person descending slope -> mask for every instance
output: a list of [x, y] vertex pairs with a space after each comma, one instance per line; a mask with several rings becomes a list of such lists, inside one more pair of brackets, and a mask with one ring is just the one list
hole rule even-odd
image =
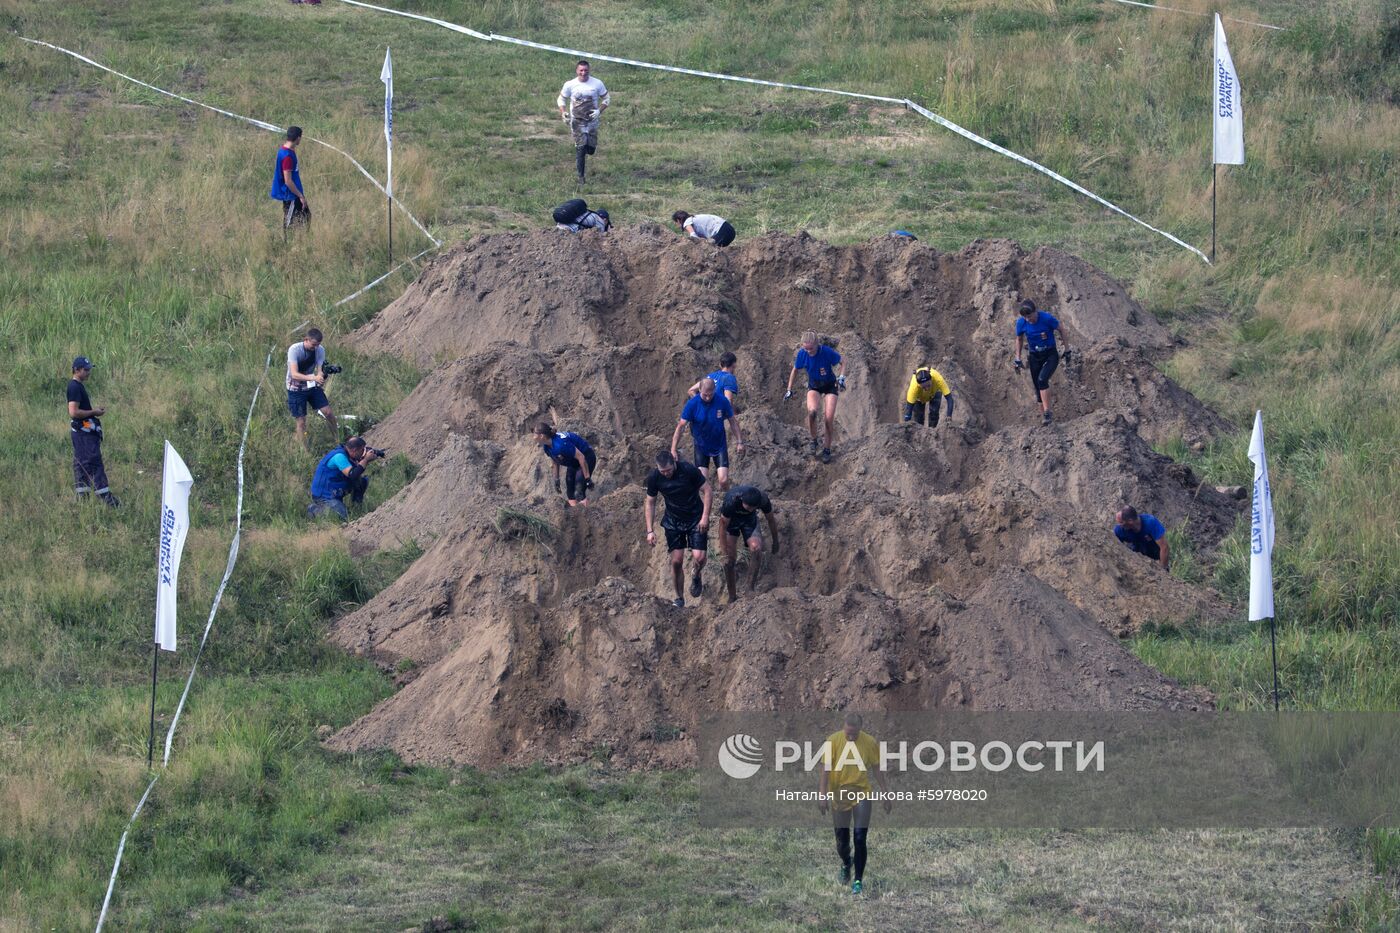
[[951, 418], [954, 403], [950, 388], [942, 375], [930, 366], [924, 365], [915, 370], [905, 396], [903, 420], [923, 424], [927, 421], [928, 427], [936, 427], [941, 419], [937, 399], [941, 394], [946, 404], [946, 415]]
[[562, 119], [569, 125], [576, 152], [577, 181], [580, 186], [585, 182], [587, 157], [596, 153], [601, 113], [610, 106], [609, 92], [602, 81], [590, 75], [590, 64], [585, 60], [579, 60], [576, 64], [576, 77], [563, 85], [557, 100], [557, 106]]
[[718, 485], [722, 490], [728, 488], [729, 466], [729, 453], [727, 443], [726, 422], [735, 435], [736, 451], [743, 452], [744, 446], [738, 423], [732, 407], [727, 399], [718, 395], [715, 380], [708, 377], [701, 380], [699, 394], [687, 400], [673, 434], [670, 451], [672, 456], [676, 456], [682, 429], [689, 423], [694, 441], [695, 463], [708, 478], [711, 465], [715, 468]]
[[836, 412], [839, 392], [844, 390], [846, 383], [841, 355], [832, 347], [824, 343], [819, 345], [817, 334], [811, 330], [802, 335], [784, 396], [784, 401], [793, 397], [793, 381], [800, 369], [807, 372], [807, 423], [811, 437], [811, 448], [814, 455], [818, 452], [817, 421], [819, 410], [823, 413], [825, 445], [820, 448], [820, 458], [824, 464], [830, 462]]
[[[1053, 418], [1049, 381], [1059, 364], [1061, 359], [1056, 345], [1055, 332], [1060, 330], [1060, 322], [1048, 312], [1038, 310], [1032, 300], [1027, 299], [1020, 302], [1015, 329], [1016, 339], [1013, 357], [1015, 369], [1019, 371], [1023, 368], [1022, 347], [1029, 344], [1029, 370], [1036, 399], [1043, 411], [1043, 423], [1049, 425]], [[1066, 349], [1064, 359], [1067, 364], [1072, 351]]]
[[675, 607], [683, 607], [684, 557], [686, 548], [691, 549], [694, 571], [690, 591], [691, 597], [699, 597], [702, 592], [701, 574], [706, 562], [708, 541], [707, 534], [712, 502], [712, 487], [698, 468], [687, 462], [679, 461], [668, 451], [661, 451], [655, 456], [656, 468], [647, 477], [644, 510], [647, 546], [654, 546], [656, 539], [654, 524], [656, 498], [660, 493], [665, 503], [665, 515], [661, 523], [666, 535], [666, 545], [671, 565], [676, 596], [674, 602]]
[[594, 485], [592, 477], [596, 464], [596, 454], [584, 438], [573, 432], [557, 432], [547, 423], [541, 422], [534, 428], [533, 439], [554, 464], [553, 486], [556, 492], [560, 491], [560, 469], [564, 468], [566, 472], [566, 496], [569, 506], [588, 505], [588, 490]]
[[762, 537], [758, 527], [759, 512], [766, 514], [773, 541], [773, 555], [778, 555], [780, 547], [779, 535], [771, 501], [767, 495], [755, 486], [745, 485], [730, 490], [723, 501], [720, 513], [722, 551], [725, 558], [725, 574], [730, 602], [737, 600], [736, 583], [737, 542], [741, 539], [745, 542], [750, 554], [751, 568], [749, 582], [750, 591], [754, 591], [762, 566]]

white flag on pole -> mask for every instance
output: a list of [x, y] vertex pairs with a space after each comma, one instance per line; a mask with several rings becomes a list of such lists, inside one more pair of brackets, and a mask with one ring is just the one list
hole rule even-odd
[[1271, 560], [1274, 543], [1274, 523], [1269, 476], [1263, 437], [1262, 412], [1257, 411], [1248, 453], [1254, 467], [1251, 519], [1250, 593], [1249, 622], [1274, 617], [1273, 588]]
[[1213, 163], [1239, 165], [1245, 163], [1242, 103], [1240, 85], [1228, 46], [1221, 19], [1218, 13], [1214, 16], [1213, 135]]
[[188, 504], [193, 478], [183, 460], [170, 443], [166, 440], [162, 478], [162, 500], [158, 556], [158, 578], [155, 625], [155, 640], [161, 649], [174, 652], [177, 647], [177, 628], [176, 619], [178, 570], [189, 525]]
[[393, 82], [392, 63], [389, 48], [386, 47], [386, 54], [380, 77], [385, 86], [384, 123], [384, 131], [387, 152], [386, 189], [391, 199], [393, 194], [392, 167], [392, 114]]

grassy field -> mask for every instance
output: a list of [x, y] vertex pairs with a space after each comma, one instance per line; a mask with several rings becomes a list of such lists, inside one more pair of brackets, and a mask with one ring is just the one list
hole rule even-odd
[[[119, 832], [143, 786], [155, 515], [162, 439], [178, 446], [197, 478], [181, 583], [183, 634], [197, 631], [227, 557], [238, 434], [267, 351], [308, 318], [328, 332], [330, 358], [347, 366], [332, 399], [365, 423], [388, 414], [421, 375], [401, 362], [342, 353], [336, 339], [384, 304], [412, 273], [338, 310], [327, 306], [387, 269], [381, 196], [341, 157], [309, 144], [301, 150], [316, 232], [284, 245], [265, 187], [277, 136], [163, 98], [6, 35], [0, 48], [0, 245], [0, 568], [0, 857], [0, 930], [78, 929], [94, 922]], [[1325, 875], [1316, 834], [891, 834], [872, 869], [877, 897], [857, 913], [826, 884], [826, 834], [701, 834], [685, 776], [615, 774], [603, 765], [497, 774], [406, 768], [389, 756], [342, 758], [321, 752], [317, 735], [354, 719], [393, 688], [373, 667], [324, 644], [326, 621], [393, 578], [412, 552], [352, 562], [335, 532], [305, 528], [299, 516], [313, 459], [293, 448], [275, 359], [250, 435], [244, 549], [164, 779], [129, 845], [113, 919], [120, 928], [399, 928], [426, 923], [568, 929], [621, 926], [922, 928], [927, 922], [1032, 928], [1128, 927], [1199, 915], [1204, 927], [1299, 923], [1362, 929], [1393, 917], [1397, 841], [1385, 832], [1340, 842], [1372, 880], [1318, 916], [1273, 915], [1249, 860], [1268, 850], [1277, 879], [1302, 891]], [[1285, 702], [1306, 709], [1400, 709], [1400, 551], [1395, 522], [1400, 371], [1400, 13], [1392, 0], [1236, 5], [1233, 15], [1289, 25], [1287, 32], [1228, 27], [1244, 88], [1250, 163], [1220, 172], [1220, 261], [1214, 268], [1060, 187], [899, 109], [599, 65], [614, 96], [588, 196], [622, 223], [665, 219], [677, 206], [725, 213], [744, 235], [795, 228], [847, 243], [905, 226], [943, 250], [991, 235], [1075, 251], [1130, 282], [1138, 298], [1186, 341], [1169, 372], [1243, 427], [1264, 407], [1280, 529], [1276, 573]], [[675, 64], [910, 98], [1054, 169], [1193, 243], [1209, 242], [1208, 19], [1083, 0], [652, 2], [523, 2], [400, 4], [484, 30]], [[396, 51], [396, 193], [444, 239], [545, 225], [549, 207], [572, 194], [572, 153], [552, 102], [571, 65], [564, 56], [481, 43], [441, 29], [328, 2], [315, 8], [265, 0], [38, 3], [0, 0], [6, 30], [67, 46], [157, 85], [276, 124], [297, 123], [382, 173], [379, 67], [386, 42]], [[1178, 619], [1133, 640], [1143, 659], [1244, 709], [1268, 703], [1268, 630], [1243, 623], [1206, 629]], [[121, 511], [72, 506], [62, 388], [77, 352], [97, 361], [89, 391], [108, 410], [106, 455]], [[1249, 476], [1244, 433], [1207, 451], [1171, 450], [1212, 482], [1241, 483]], [[1239, 529], [1215, 565], [1180, 564], [1238, 601], [1247, 589], [1247, 529]], [[158, 706], [172, 711], [192, 651], [167, 665]], [[1190, 878], [1153, 876], [1146, 852], [1178, 852]], [[412, 477], [402, 459], [375, 478], [371, 505]], [[421, 250], [427, 241], [396, 222], [396, 253]]]

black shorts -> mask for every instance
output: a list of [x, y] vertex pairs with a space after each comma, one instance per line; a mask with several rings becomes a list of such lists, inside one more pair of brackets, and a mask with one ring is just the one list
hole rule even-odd
[[704, 552], [708, 547], [708, 537], [707, 532], [699, 530], [698, 523], [681, 528], [674, 528], [667, 526], [664, 521], [661, 528], [665, 531], [667, 551], [675, 551], [688, 549]]
[[727, 520], [727, 535], [738, 537], [745, 542], [758, 533], [759, 512], [755, 511], [753, 514]]
[[1038, 400], [1040, 391], [1048, 388], [1050, 379], [1058, 366], [1060, 359], [1057, 349], [1053, 348], [1042, 352], [1033, 352], [1029, 354], [1029, 368], [1035, 394]]
[[[586, 498], [587, 490], [584, 485], [584, 479], [578, 463], [575, 458], [566, 465], [566, 495], [569, 500], [575, 500]], [[585, 453], [585, 460], [587, 464], [590, 480], [596, 467], [596, 453], [590, 450]]]
[[711, 240], [718, 246], [723, 247], [727, 246], [733, 242], [736, 235], [736, 231], [728, 221], [724, 221], [719, 228]]
[[727, 468], [730, 466], [727, 446], [717, 454], [704, 454], [697, 448], [695, 451], [695, 464], [698, 468], [707, 469], [712, 465], [717, 468]]
[[823, 383], [809, 384], [808, 391], [814, 391], [824, 395], [835, 395], [839, 394], [839, 385], [834, 381]]

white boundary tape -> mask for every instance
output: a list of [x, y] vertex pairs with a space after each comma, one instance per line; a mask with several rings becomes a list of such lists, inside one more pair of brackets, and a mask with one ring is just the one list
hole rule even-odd
[[[235, 113], [171, 92], [115, 70], [75, 51], [40, 40], [18, 36], [21, 41], [55, 50], [128, 81], [158, 93], [249, 124], [276, 133], [284, 132], [283, 128], [267, 122]], [[333, 145], [317, 138], [308, 136], [309, 140], [341, 155], [347, 159], [382, 193], [388, 196], [386, 188], [352, 156]], [[391, 200], [425, 236], [436, 245], [442, 245], [397, 198]]]
[[[1118, 3], [1140, 7], [1207, 17], [1213, 15], [1205, 12], [1183, 9], [1143, 2], [1139, 0], [1113, 0]], [[1277, 31], [1285, 31], [1285, 27], [1256, 22], [1222, 14], [1223, 19]]]
[[[250, 403], [237, 458], [237, 472], [238, 482], [235, 527], [225, 571], [215, 595], [202, 638], [165, 740], [162, 768], [168, 767], [174, 734], [192, 685], [200, 658], [210, 635], [214, 618], [234, 568], [240, 550], [242, 506], [245, 486], [244, 458], [254, 410], [269, 369], [275, 346], [269, 352], [265, 362], [264, 372], [258, 381]], [[157, 782], [161, 772], [157, 772], [152, 778], [131, 816], [121, 837], [96, 927], [96, 933], [100, 933], [107, 916], [129, 833]], [[339, 307], [357, 298], [384, 281], [394, 273], [437, 248], [435, 245], [400, 263], [383, 275], [330, 307]]]
[[534, 42], [493, 33], [489, 35], [438, 19], [405, 12], [356, 0], [339, 0], [347, 4], [428, 22], [478, 39], [503, 42], [572, 56], [612, 62], [637, 67], [740, 83], [828, 94], [899, 104], [977, 144], [1014, 160], [1060, 183], [1197, 255], [1203, 261], [1210, 264], [1208, 257], [1201, 251], [1173, 235], [1150, 224], [1039, 163], [999, 146], [905, 98], [895, 98], [820, 87], [792, 84], [670, 66]]

